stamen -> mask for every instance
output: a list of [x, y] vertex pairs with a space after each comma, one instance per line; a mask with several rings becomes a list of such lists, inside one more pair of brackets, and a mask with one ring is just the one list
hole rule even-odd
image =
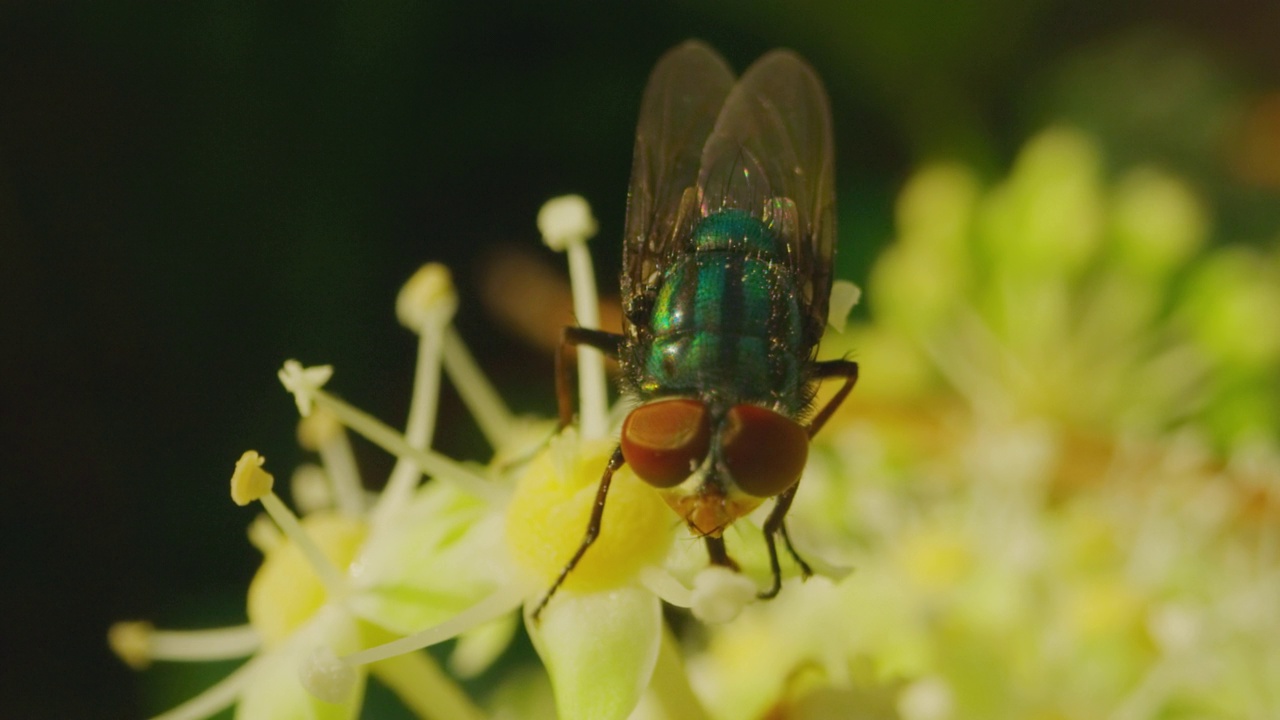
[[262, 469], [264, 458], [254, 451], [246, 451], [237, 463], [231, 482], [231, 493], [233, 501], [242, 506], [256, 500], [260, 501], [268, 513], [288, 538], [299, 547], [331, 597], [341, 598], [345, 587], [340, 575], [301, 526], [296, 516], [272, 491], [273, 477]]
[[537, 225], [545, 243], [555, 252], [563, 252], [572, 244], [584, 242], [594, 236], [598, 230], [597, 223], [586, 200], [578, 195], [567, 195], [554, 198], [545, 202], [538, 212]]
[[[599, 329], [599, 305], [591, 256], [586, 246], [586, 241], [596, 234], [598, 226], [585, 199], [576, 195], [556, 197], [545, 203], [539, 212], [537, 224], [547, 246], [556, 251], [567, 251], [575, 314], [580, 328]], [[578, 346], [578, 365], [580, 408], [580, 422], [583, 438], [590, 441], [607, 435], [607, 393], [603, 354], [595, 348]]]
[[154, 631], [151, 638], [152, 656], [154, 660], [219, 660], [246, 657], [257, 651], [262, 645], [261, 635], [249, 624], [230, 627], [193, 631]]
[[243, 507], [256, 500], [260, 499], [272, 491], [274, 480], [272, 475], [261, 469], [266, 460], [255, 451], [245, 451], [237, 462], [231, 480], [231, 497], [236, 504]]
[[[448, 271], [441, 264], [426, 265], [407, 283], [398, 300], [397, 310], [402, 322], [421, 334], [418, 371], [415, 384], [415, 395], [406, 436], [411, 445], [424, 449], [429, 447], [438, 394], [439, 370], [442, 358], [445, 370], [491, 445], [496, 448], [500, 447], [510, 434], [514, 421], [511, 413], [466, 348], [460, 336], [449, 324], [457, 306], [457, 299]], [[420, 387], [427, 402], [417, 403]]]
[[454, 328], [450, 328], [445, 332], [444, 355], [444, 367], [466, 406], [476, 420], [487, 440], [495, 450], [500, 450], [510, 437], [515, 421], [513, 415], [466, 347], [461, 337]]
[[[397, 314], [404, 325], [419, 335], [419, 346], [409, 414], [406, 426], [405, 436], [410, 445], [420, 448], [428, 448], [432, 440], [438, 405], [443, 336], [456, 312], [458, 301], [450, 273], [446, 267], [436, 262], [424, 266], [407, 282], [397, 298]], [[412, 473], [414, 483], [421, 473], [415, 469]], [[409, 474], [410, 470], [401, 470], [398, 463], [397, 472]]]
[[[402, 324], [419, 335], [419, 341], [413, 386], [404, 440], [413, 448], [428, 449], [432, 442], [438, 406], [444, 335], [457, 309], [457, 298], [450, 273], [446, 267], [436, 262], [423, 266], [405, 285], [397, 298], [397, 314]], [[374, 525], [380, 525], [388, 514], [404, 506], [422, 476], [423, 470], [408, 458], [400, 456], [373, 511]]]
[[426, 263], [403, 286], [396, 299], [396, 314], [402, 325], [414, 332], [421, 333], [424, 328], [448, 322], [456, 311], [458, 303], [457, 296], [449, 269], [441, 263]]
[[421, 649], [450, 639], [464, 632], [516, 609], [530, 592], [516, 582], [497, 590], [489, 596], [440, 624], [408, 636], [343, 657], [342, 661], [351, 666], [369, 664]]
[[308, 396], [311, 401], [324, 407], [332, 412], [350, 429], [393, 455], [410, 459], [425, 473], [454, 484], [461, 490], [475, 497], [495, 502], [501, 501], [506, 495], [504, 490], [450, 458], [430, 450], [414, 448], [396, 431], [364, 412], [328, 393], [316, 388], [310, 388]]
[[286, 505], [273, 492], [261, 497], [260, 501], [271, 517], [281, 529], [286, 537], [298, 547], [321, 582], [330, 598], [340, 599], [346, 596], [346, 585], [342, 576], [306, 531], [302, 527], [298, 519]]
[[155, 629], [150, 623], [143, 621], [115, 622], [108, 630], [108, 643], [114, 653], [132, 669], [141, 670], [149, 666], [153, 658], [151, 640]]
[[113, 625], [108, 632], [108, 641], [114, 652], [133, 669], [143, 669], [155, 661], [200, 661], [233, 659], [250, 656], [261, 647], [261, 637], [253, 627], [246, 625], [215, 629], [188, 631], [156, 630], [149, 622], [121, 622]]
[[363, 486], [350, 442], [339, 420], [331, 412], [314, 412], [299, 421], [298, 436], [300, 445], [305, 449], [319, 453], [333, 492], [333, 499], [339, 512], [345, 516], [353, 519], [362, 517], [364, 509], [364, 499]]

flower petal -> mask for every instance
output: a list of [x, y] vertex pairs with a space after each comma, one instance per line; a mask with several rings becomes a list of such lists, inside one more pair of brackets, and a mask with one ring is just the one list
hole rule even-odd
[[437, 624], [486, 597], [503, 581], [506, 567], [500, 515], [489, 510], [489, 506], [444, 483], [430, 483], [417, 490], [412, 501], [371, 533], [352, 572], [355, 594], [350, 603], [357, 614], [395, 632], [406, 634]]
[[526, 624], [551, 677], [560, 717], [564, 720], [605, 720], [626, 718], [635, 707], [654, 670], [661, 640], [661, 612], [659, 599], [647, 590], [635, 586], [597, 593], [579, 594], [563, 590], [545, 607], [539, 624], [531, 620], [526, 609]]

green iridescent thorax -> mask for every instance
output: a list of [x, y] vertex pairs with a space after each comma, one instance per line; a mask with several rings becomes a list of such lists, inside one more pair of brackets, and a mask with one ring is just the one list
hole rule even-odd
[[687, 252], [667, 267], [662, 275], [650, 317], [651, 341], [638, 349], [640, 399], [676, 394], [719, 398], [727, 404], [749, 402], [767, 405], [794, 417], [803, 407], [803, 371], [810, 349], [805, 340], [795, 281], [782, 261], [777, 239], [764, 223], [739, 210], [725, 210], [705, 218], [695, 230]]

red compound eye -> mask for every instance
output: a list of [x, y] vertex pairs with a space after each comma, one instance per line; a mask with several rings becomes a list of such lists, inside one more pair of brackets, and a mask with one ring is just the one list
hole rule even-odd
[[798, 481], [805, 465], [809, 446], [808, 433], [804, 427], [790, 418], [758, 406], [742, 404], [729, 410], [721, 439], [722, 458], [738, 487], [750, 495], [757, 497], [770, 497], [780, 494]]
[[625, 421], [621, 433], [621, 446], [625, 460], [642, 480], [656, 488], [669, 488], [684, 482], [705, 459], [709, 450], [710, 434], [709, 416], [703, 403], [690, 399], [670, 399], [650, 403], [634, 408]]

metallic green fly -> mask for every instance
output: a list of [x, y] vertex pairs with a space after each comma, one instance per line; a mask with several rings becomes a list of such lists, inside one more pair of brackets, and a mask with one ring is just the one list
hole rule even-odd
[[[625, 232], [621, 293], [625, 318], [622, 335], [578, 327], [566, 328], [556, 367], [561, 424], [571, 422], [568, 359], [572, 345], [592, 345], [620, 362], [622, 393], [637, 402], [622, 426], [619, 444], [605, 467], [584, 539], [535, 612], [535, 617], [598, 536], [612, 475], [626, 462], [705, 540], [711, 562], [737, 569], [725, 548], [722, 531], [770, 497], [776, 501], [763, 526], [774, 581], [759, 597], [775, 597], [782, 583], [775, 538], [780, 534], [805, 576], [810, 569], [791, 547], [784, 522], [807, 459], [809, 441], [850, 393], [857, 379], [858, 365], [848, 360], [816, 361], [817, 346], [826, 325], [836, 231], [831, 119], [824, 87], [808, 64], [791, 51], [777, 50], [762, 57], [737, 81], [725, 61], [706, 45], [692, 40], [664, 54], [653, 71], [644, 96], [636, 136]], [[818, 383], [840, 377], [844, 384], [821, 409], [811, 412]]]

